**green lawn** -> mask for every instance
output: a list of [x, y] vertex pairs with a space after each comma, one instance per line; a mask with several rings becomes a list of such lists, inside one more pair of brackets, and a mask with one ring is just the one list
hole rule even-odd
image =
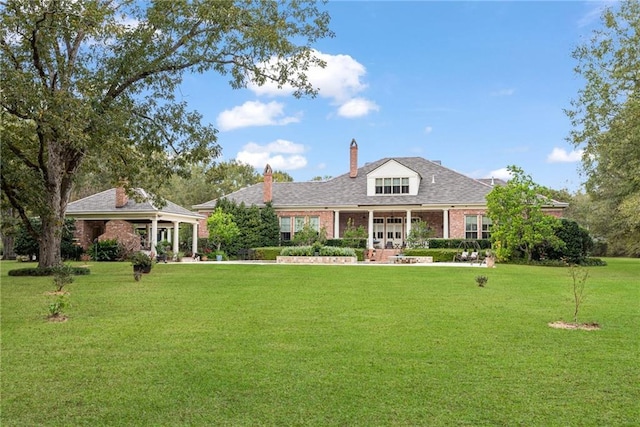
[[[52, 323], [45, 320], [52, 278], [7, 277], [7, 269], [25, 266], [14, 262], [1, 264], [2, 399], [1, 426], [200, 425], [266, 425], [360, 426], [394, 425], [615, 426], [638, 425], [640, 393], [640, 260], [608, 259], [609, 266], [590, 268], [586, 300], [578, 320], [600, 323], [600, 331], [560, 330], [549, 328], [547, 322], [572, 319], [573, 310], [567, 269], [500, 265], [495, 269], [356, 266], [210, 265], [158, 265], [139, 282], [135, 282], [129, 263], [92, 263], [90, 276], [80, 276], [69, 286], [71, 306], [67, 323]], [[486, 288], [477, 287], [474, 278], [480, 273], [490, 277]]]

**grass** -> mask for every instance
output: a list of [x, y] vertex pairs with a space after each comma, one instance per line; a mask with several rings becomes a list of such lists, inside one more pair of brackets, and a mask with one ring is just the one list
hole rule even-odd
[[[71, 305], [66, 324], [45, 321], [52, 278], [7, 277], [6, 271], [21, 264], [2, 263], [1, 291], [2, 361], [2, 407], [1, 426], [138, 425], [365, 425], [520, 425], [569, 426], [636, 425], [638, 417], [639, 347], [640, 260], [608, 259], [609, 267], [590, 268], [586, 299], [577, 320], [600, 323], [600, 331], [558, 330], [547, 327], [547, 322], [572, 319], [573, 309], [567, 269], [501, 265], [491, 270], [422, 267], [235, 265], [159, 265], [135, 283], [129, 263], [93, 263], [91, 276], [78, 276], [69, 287]], [[485, 288], [478, 287], [474, 279], [480, 272], [489, 278]]]

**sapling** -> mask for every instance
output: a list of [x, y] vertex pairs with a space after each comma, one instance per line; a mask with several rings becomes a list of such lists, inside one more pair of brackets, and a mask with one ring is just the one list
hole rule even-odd
[[571, 289], [572, 289], [574, 305], [574, 321], [577, 325], [578, 321], [578, 313], [581, 306], [585, 299], [585, 285], [589, 275], [588, 270], [576, 264], [571, 264], [569, 268], [569, 274], [572, 280]]

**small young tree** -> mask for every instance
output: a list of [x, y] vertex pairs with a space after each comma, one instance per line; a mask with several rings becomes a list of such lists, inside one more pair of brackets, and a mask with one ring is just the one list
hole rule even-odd
[[354, 248], [359, 246], [363, 240], [366, 241], [368, 235], [367, 231], [364, 226], [361, 225], [357, 227], [353, 224], [353, 221], [350, 217], [347, 222], [347, 225], [343, 233], [343, 241], [345, 246]]
[[411, 224], [411, 229], [408, 237], [407, 238], [407, 245], [412, 248], [424, 248], [428, 247], [428, 239], [433, 235], [433, 230], [429, 227], [427, 222], [421, 220]]
[[546, 241], [552, 247], [556, 248], [561, 247], [562, 242], [555, 234], [555, 230], [559, 225], [558, 219], [543, 212], [542, 206], [550, 200], [545, 195], [545, 189], [534, 183], [531, 177], [525, 174], [523, 170], [515, 166], [507, 167], [512, 177], [505, 186], [495, 186], [487, 196], [488, 215], [492, 221], [492, 230], [491, 239], [495, 243], [498, 259], [509, 259], [518, 251], [522, 252], [527, 261], [531, 261], [534, 247]]
[[293, 239], [293, 244], [296, 246], [308, 246], [312, 245], [317, 242], [323, 245], [326, 241], [326, 230], [324, 227], [317, 231], [309, 224], [305, 224], [301, 230], [295, 232]]
[[570, 264], [569, 274], [572, 280], [571, 287], [574, 305], [574, 323], [578, 324], [578, 313], [581, 306], [585, 299], [585, 285], [589, 275], [588, 270], [576, 264]]
[[238, 235], [240, 231], [235, 222], [232, 214], [223, 212], [221, 208], [217, 208], [207, 220], [207, 225], [209, 232], [209, 241], [216, 246], [216, 250], [220, 251], [222, 245], [228, 243]]

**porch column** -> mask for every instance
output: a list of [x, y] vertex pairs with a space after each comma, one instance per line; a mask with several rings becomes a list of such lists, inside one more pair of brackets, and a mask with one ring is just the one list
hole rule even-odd
[[340, 211], [338, 210], [334, 210], [334, 230], [333, 237], [336, 239], [340, 237], [339, 234], [339, 219]]
[[192, 231], [193, 229], [192, 236], [192, 253], [194, 257], [198, 250], [198, 223], [194, 223], [193, 225], [192, 223]]
[[173, 224], [174, 227], [173, 232], [173, 249], [172, 249], [174, 254], [177, 254], [179, 250], [179, 224], [181, 224], [177, 221], [174, 221]]
[[449, 210], [444, 208], [443, 213], [443, 238], [448, 239], [449, 237]]
[[409, 236], [411, 229], [412, 221], [411, 210], [407, 210], [406, 213], [406, 230], [405, 241]]
[[374, 239], [373, 232], [374, 234], [373, 228], [373, 224], [374, 214], [373, 210], [369, 210], [368, 223], [368, 249], [373, 249], [374, 247], [373, 241]]
[[151, 233], [150, 246], [151, 244], [150, 250], [155, 253], [158, 253], [155, 251], [157, 251], [156, 247], [158, 242], [157, 238], [158, 228], [158, 222], [157, 218], [153, 218], [152, 221]]

